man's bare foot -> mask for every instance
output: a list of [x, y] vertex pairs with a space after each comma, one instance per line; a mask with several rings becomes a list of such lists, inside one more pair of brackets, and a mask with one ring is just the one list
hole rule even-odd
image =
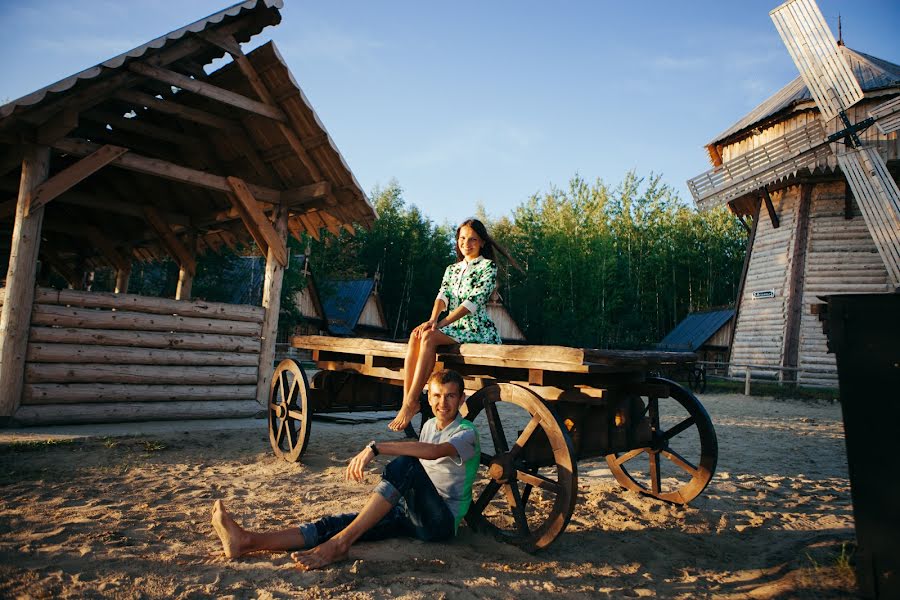
[[291, 553], [291, 558], [295, 560], [297, 568], [305, 571], [319, 569], [331, 564], [347, 559], [349, 549], [334, 538], [333, 538], [316, 547], [309, 550]]
[[224, 553], [226, 558], [231, 559], [239, 557], [246, 552], [247, 532], [242, 529], [234, 520], [227, 511], [222, 501], [216, 500], [213, 507], [211, 521], [214, 528], [222, 543]]
[[390, 430], [397, 431], [403, 431], [407, 426], [415, 415], [419, 412], [421, 403], [417, 402], [414, 404], [403, 404], [394, 420], [388, 426]]

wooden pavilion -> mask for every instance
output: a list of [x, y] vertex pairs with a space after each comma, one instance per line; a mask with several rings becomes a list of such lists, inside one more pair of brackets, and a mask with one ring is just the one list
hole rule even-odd
[[[287, 236], [371, 225], [376, 213], [271, 41], [245, 55], [240, 46], [268, 26], [280, 23], [281, 0], [248, 0], [188, 25], [109, 60], [0, 107], [0, 187], [9, 197], [0, 201], [0, 253], [8, 260], [0, 317], [0, 417], [4, 422], [39, 423], [218, 416], [255, 413], [269, 392]], [[262, 307], [190, 301], [197, 254], [252, 242], [266, 259]], [[171, 258], [180, 268], [176, 299], [151, 298], [127, 293], [132, 262]], [[106, 266], [116, 271], [116, 294], [80, 291], [84, 271]], [[41, 287], [52, 271], [69, 283], [68, 291]], [[207, 75], [204, 67], [222, 56], [230, 56], [230, 63]]]
[[[893, 291], [887, 270], [846, 181], [827, 145], [822, 145], [811, 167], [788, 169], [777, 183], [728, 200], [727, 206], [749, 229], [747, 252], [736, 302], [736, 318], [730, 357], [733, 376], [742, 376], [747, 368], [760, 367], [759, 374], [815, 385], [837, 386], [837, 372], [834, 353], [829, 355], [822, 326], [810, 306], [820, 303], [819, 296], [840, 293], [876, 293]], [[753, 151], [771, 140], [797, 130], [819, 118], [818, 109], [800, 76], [715, 138], [705, 148], [714, 167]], [[900, 93], [900, 66], [838, 45], [866, 96], [848, 111], [851, 122], [863, 121], [871, 108]], [[882, 135], [875, 126], [859, 134], [865, 145], [875, 147], [885, 160], [895, 181], [900, 179], [900, 146], [896, 133]], [[702, 209], [721, 203], [714, 198], [697, 204]], [[828, 125], [827, 134], [834, 133], [840, 124], [835, 120]]]

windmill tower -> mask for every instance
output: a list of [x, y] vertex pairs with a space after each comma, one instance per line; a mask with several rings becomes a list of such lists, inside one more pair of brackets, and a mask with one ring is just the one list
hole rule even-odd
[[817, 296], [836, 293], [874, 293], [900, 290], [900, 192], [897, 187], [900, 153], [896, 132], [900, 124], [900, 66], [847, 48], [836, 42], [813, 0], [790, 0], [770, 13], [801, 75], [707, 145], [713, 169], [687, 182], [700, 209], [726, 204], [744, 223], [753, 218], [739, 294], [730, 363], [795, 368], [784, 372], [784, 377], [808, 384], [838, 385], [834, 356], [827, 353], [825, 336], [809, 305], [819, 302]]

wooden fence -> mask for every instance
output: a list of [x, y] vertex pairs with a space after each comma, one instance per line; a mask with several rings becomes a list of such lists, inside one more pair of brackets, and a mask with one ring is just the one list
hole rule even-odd
[[20, 407], [12, 417], [18, 424], [39, 424], [248, 416], [262, 409], [255, 401], [264, 308], [197, 301], [180, 301], [134, 295], [37, 288], [35, 296], [25, 366], [25, 382]]

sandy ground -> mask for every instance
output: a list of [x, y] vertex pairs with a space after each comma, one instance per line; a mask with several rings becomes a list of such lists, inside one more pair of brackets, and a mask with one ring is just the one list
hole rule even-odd
[[456, 540], [448, 544], [428, 544], [406, 539], [356, 545], [349, 560], [317, 573], [294, 570], [288, 554], [258, 554], [226, 562], [208, 519], [213, 500], [222, 498], [239, 521], [249, 528], [282, 528], [330, 512], [340, 512], [360, 506], [377, 476], [374, 470], [365, 485], [342, 481], [346, 461], [371, 438], [390, 439], [385, 422], [353, 425], [313, 422], [311, 441], [302, 464], [287, 463], [272, 456], [262, 419], [256, 429], [179, 432], [173, 428], [138, 437], [103, 437], [52, 443], [0, 440], [0, 597], [80, 598], [103, 597], [130, 598], [540, 598], [546, 597], [781, 598], [853, 597], [853, 576], [840, 554], [853, 551], [854, 531], [840, 410], [837, 404], [774, 400], [730, 395], [706, 395], [702, 399], [715, 424], [719, 445], [719, 467], [707, 490], [688, 506], [675, 506], [622, 489], [598, 460], [579, 463], [579, 499], [569, 528], [547, 550], [531, 555], [462, 526]]

